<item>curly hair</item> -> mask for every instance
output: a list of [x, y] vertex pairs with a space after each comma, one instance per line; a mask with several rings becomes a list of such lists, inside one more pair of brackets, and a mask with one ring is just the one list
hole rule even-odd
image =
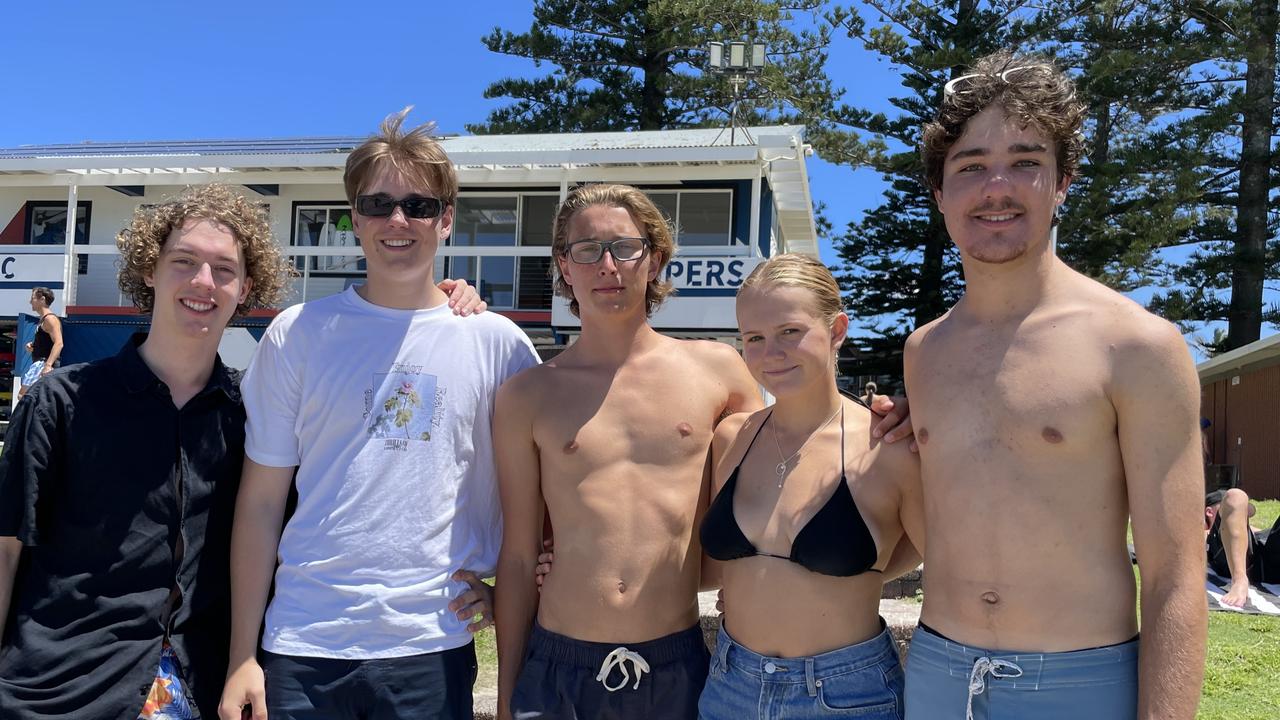
[[[569, 193], [558, 209], [553, 222], [552, 254], [558, 257], [568, 257], [568, 231], [571, 220], [579, 212], [593, 206], [617, 207], [627, 210], [644, 234], [649, 243], [649, 250], [657, 260], [658, 275], [646, 285], [646, 314], [651, 315], [674, 290], [671, 283], [660, 279], [664, 269], [677, 251], [671, 228], [663, 214], [643, 191], [629, 185], [597, 183], [580, 186]], [[553, 262], [555, 293], [570, 300], [570, 311], [579, 317], [579, 304], [572, 291], [560, 272], [558, 263]]]
[[355, 208], [357, 195], [371, 183], [382, 170], [391, 167], [416, 187], [428, 188], [440, 199], [454, 206], [460, 189], [455, 169], [442, 147], [432, 136], [436, 125], [429, 122], [405, 131], [403, 124], [412, 105], [385, 118], [378, 132], [352, 151], [347, 160], [343, 176], [344, 188], [350, 205]]
[[1078, 100], [1072, 80], [1050, 61], [1042, 57], [1018, 54], [1005, 50], [982, 57], [963, 75], [952, 81], [958, 85], [946, 92], [936, 118], [923, 127], [921, 149], [926, 182], [931, 190], [941, 190], [943, 182], [943, 169], [948, 151], [962, 135], [969, 120], [992, 105], [998, 105], [1009, 116], [1044, 133], [1054, 143], [1059, 181], [1077, 173], [1084, 150], [1084, 139], [1081, 131], [1086, 111], [1084, 104]]
[[189, 187], [178, 196], [155, 205], [138, 206], [129, 225], [117, 234], [116, 243], [120, 253], [118, 282], [121, 290], [139, 310], [149, 313], [154, 308], [155, 290], [147, 285], [146, 278], [152, 275], [164, 245], [174, 230], [182, 227], [187, 220], [196, 218], [214, 221], [230, 230], [241, 250], [248, 278], [252, 279], [252, 285], [245, 301], [236, 307], [236, 317], [253, 309], [279, 306], [290, 288], [290, 281], [295, 273], [272, 236], [266, 210], [223, 183]]

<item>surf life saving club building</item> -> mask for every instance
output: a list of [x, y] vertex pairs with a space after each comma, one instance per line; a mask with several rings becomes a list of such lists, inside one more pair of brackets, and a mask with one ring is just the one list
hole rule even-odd
[[[735, 136], [718, 129], [496, 136], [452, 136], [439, 139], [457, 169], [461, 188], [452, 236], [439, 248], [436, 275], [468, 279], [495, 310], [517, 322], [546, 354], [571, 341], [580, 328], [564, 299], [552, 296], [551, 224], [556, 205], [574, 185], [593, 182], [623, 182], [643, 188], [673, 223], [679, 251], [665, 272], [678, 290], [651, 319], [657, 329], [679, 337], [735, 337], [734, 294], [751, 269], [775, 252], [819, 253], [805, 161], [812, 153], [799, 126], [751, 127]], [[363, 137], [320, 137], [287, 140], [108, 143], [31, 146], [0, 150], [0, 324], [14, 345], [0, 348], [0, 361], [19, 375], [30, 361], [23, 347], [36, 330], [29, 302], [32, 287], [47, 286], [56, 294], [52, 310], [64, 319], [64, 365], [114, 354], [129, 335], [147, 322], [129, 306], [117, 287], [115, 234], [127, 224], [136, 207], [177, 193], [183, 186], [219, 182], [241, 186], [268, 209], [274, 234], [299, 271], [286, 305], [330, 295], [363, 281], [365, 270], [341, 180], [346, 157]], [[237, 320], [225, 333], [220, 351], [228, 365], [244, 367], [274, 310]], [[0, 394], [7, 390], [8, 372], [0, 371]]]

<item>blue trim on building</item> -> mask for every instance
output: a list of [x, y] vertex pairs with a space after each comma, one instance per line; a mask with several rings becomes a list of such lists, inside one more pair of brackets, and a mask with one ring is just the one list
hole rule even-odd
[[770, 250], [770, 239], [772, 232], [773, 213], [772, 190], [767, 180], [762, 178], [761, 185], [759, 228], [759, 236], [756, 240], [761, 256], [769, 258]]
[[679, 288], [674, 296], [682, 298], [719, 297], [735, 297], [737, 292], [737, 288]]
[[64, 289], [65, 283], [61, 282], [55, 282], [15, 281], [0, 280], [0, 289], [33, 289], [37, 287], [45, 287], [54, 290]]

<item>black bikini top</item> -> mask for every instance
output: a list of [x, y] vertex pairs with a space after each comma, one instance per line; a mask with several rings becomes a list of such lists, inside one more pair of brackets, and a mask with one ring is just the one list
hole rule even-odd
[[[700, 530], [701, 543], [708, 555], [717, 560], [726, 561], [755, 556], [772, 557], [792, 561], [811, 571], [825, 575], [843, 577], [855, 576], [870, 571], [881, 572], [872, 568], [878, 558], [878, 552], [873, 538], [855, 503], [844, 472], [844, 419], [842, 406], [841, 413], [841, 477], [833, 494], [794, 538], [789, 556], [760, 552], [742, 531], [734, 514], [733, 499], [741, 463], [735, 468], [705, 514]], [[743, 456], [744, 460], [771, 416], [771, 412], [757, 431]]]

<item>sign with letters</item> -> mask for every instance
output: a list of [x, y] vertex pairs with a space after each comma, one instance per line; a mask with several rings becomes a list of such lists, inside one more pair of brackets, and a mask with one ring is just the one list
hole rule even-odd
[[[708, 332], [732, 335], [738, 333], [734, 302], [737, 290], [748, 275], [765, 258], [743, 255], [677, 255], [663, 271], [665, 278], [677, 289], [652, 316], [651, 325], [658, 329]], [[570, 313], [567, 300], [558, 297], [554, 299], [552, 325], [559, 330], [571, 330], [580, 327], [580, 321]]]
[[54, 292], [55, 300], [50, 309], [56, 314], [65, 316], [64, 301], [64, 283], [67, 258], [62, 248], [18, 245], [6, 247], [0, 244], [0, 317], [14, 318], [20, 313], [31, 313], [30, 302], [31, 290], [38, 286], [48, 287]]

